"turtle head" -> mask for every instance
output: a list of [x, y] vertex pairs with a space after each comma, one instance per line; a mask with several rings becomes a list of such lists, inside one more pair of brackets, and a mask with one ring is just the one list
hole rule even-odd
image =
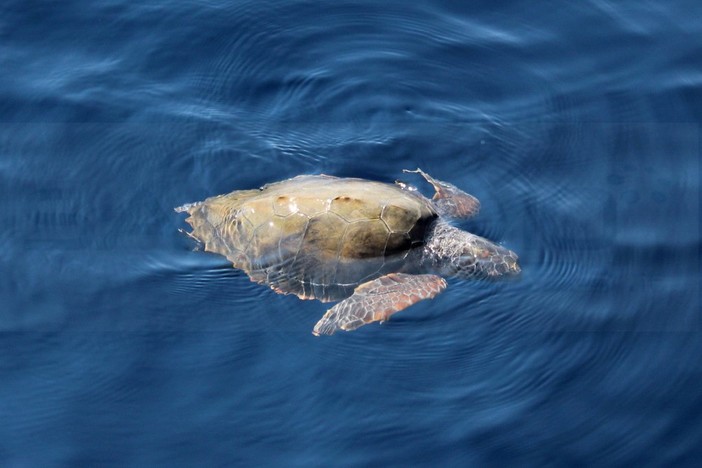
[[444, 223], [437, 223], [427, 242], [425, 255], [430, 258], [434, 268], [442, 274], [466, 278], [487, 278], [508, 275], [515, 275], [521, 272], [518, 262], [518, 256], [512, 251], [483, 238]]
[[456, 270], [456, 276], [465, 278], [472, 277], [479, 277], [488, 278], [506, 275], [514, 275], [519, 274], [521, 270], [518, 263], [518, 257], [513, 251], [493, 243], [483, 238], [467, 233], [470, 236], [464, 246], [460, 254], [452, 261], [453, 265]]

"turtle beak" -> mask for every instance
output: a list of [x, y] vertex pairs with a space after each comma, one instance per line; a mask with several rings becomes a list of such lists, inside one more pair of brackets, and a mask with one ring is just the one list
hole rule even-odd
[[479, 274], [483, 274], [489, 277], [493, 277], [507, 275], [516, 275], [520, 273], [521, 269], [518, 263], [518, 256], [512, 251], [496, 244], [488, 243], [482, 245], [473, 252], [477, 261], [477, 269]]
[[506, 271], [503, 270], [505, 275], [516, 275], [521, 273], [521, 269], [518, 263], [518, 256], [514, 252], [510, 250], [500, 246], [499, 248], [498, 246], [499, 258], [504, 265], [503, 267]]
[[508, 262], [509, 271], [508, 274], [516, 275], [520, 273], [521, 273], [521, 269], [518, 263], [518, 260], [516, 254], [513, 256], [515, 257], [514, 261]]

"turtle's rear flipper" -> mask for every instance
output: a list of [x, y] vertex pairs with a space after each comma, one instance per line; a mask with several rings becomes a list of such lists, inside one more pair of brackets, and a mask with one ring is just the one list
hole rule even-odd
[[320, 321], [314, 327], [313, 334], [318, 336], [322, 334], [330, 335], [339, 330], [351, 331], [364, 325], [377, 321], [385, 321], [393, 314], [408, 307], [413, 304], [422, 300], [432, 298], [447, 288], [445, 280], [439, 276], [427, 274], [421, 275], [412, 275], [400, 273], [392, 273], [362, 284], [355, 289], [354, 294], [327, 311]]
[[427, 181], [432, 184], [436, 192], [432, 199], [436, 210], [442, 215], [453, 218], [462, 219], [469, 218], [477, 214], [480, 208], [480, 203], [477, 198], [461, 190], [452, 184], [435, 179], [431, 176], [418, 168], [415, 170], [403, 170], [403, 172], [410, 173], [418, 173], [424, 177]]

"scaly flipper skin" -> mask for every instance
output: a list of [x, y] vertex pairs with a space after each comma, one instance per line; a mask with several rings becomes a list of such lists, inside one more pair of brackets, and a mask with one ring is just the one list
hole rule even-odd
[[406, 173], [418, 173], [424, 177], [427, 181], [432, 184], [436, 192], [432, 199], [435, 207], [440, 214], [457, 219], [464, 219], [469, 218], [477, 214], [480, 208], [479, 200], [471, 195], [464, 192], [452, 184], [437, 180], [418, 168], [415, 170], [402, 170]]
[[314, 335], [331, 335], [339, 330], [351, 331], [369, 323], [387, 320], [391, 315], [412, 305], [422, 300], [432, 298], [441, 292], [446, 288], [446, 281], [442, 278], [433, 274], [414, 275], [399, 273], [392, 273], [360, 285], [354, 291], [353, 295], [339, 303], [329, 310], [325, 314], [315, 326], [313, 331]]

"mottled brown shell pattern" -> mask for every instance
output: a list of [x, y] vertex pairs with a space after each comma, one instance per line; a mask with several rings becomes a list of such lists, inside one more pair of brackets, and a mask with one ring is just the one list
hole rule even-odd
[[186, 220], [193, 226], [192, 236], [204, 243], [206, 250], [224, 255], [238, 268], [245, 270], [254, 281], [268, 284], [279, 293], [294, 293], [303, 299], [337, 300], [349, 296], [359, 284], [392, 271], [401, 271], [406, 257], [412, 249], [423, 244], [426, 228], [438, 217], [429, 201], [420, 195], [405, 191], [394, 185], [358, 179], [344, 179], [320, 175], [299, 177], [265, 186], [259, 190], [237, 191], [185, 207], [191, 216]]

